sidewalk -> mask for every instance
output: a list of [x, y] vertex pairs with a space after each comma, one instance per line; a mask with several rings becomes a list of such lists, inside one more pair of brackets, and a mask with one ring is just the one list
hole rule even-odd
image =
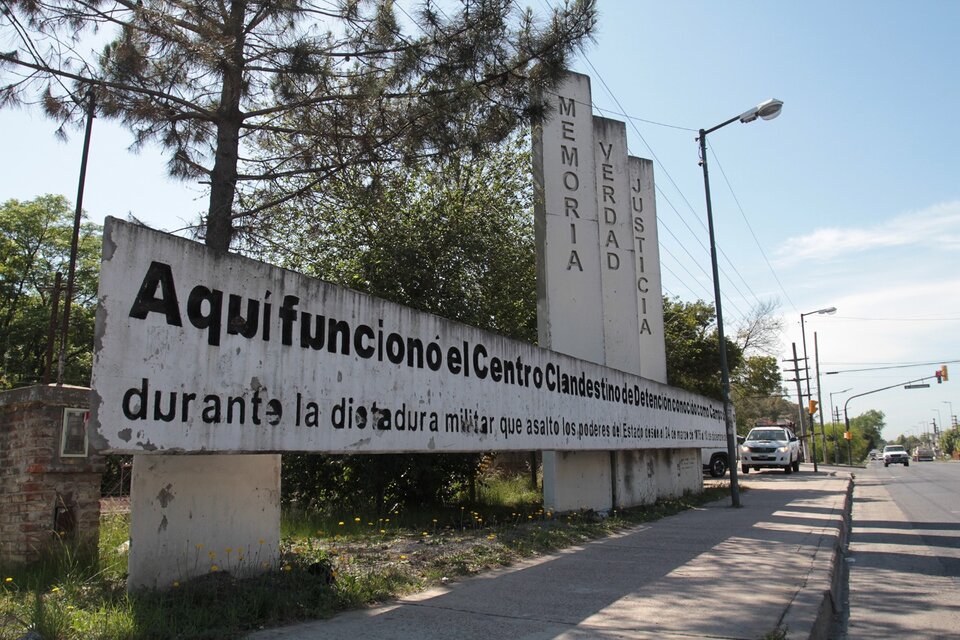
[[842, 561], [839, 551], [848, 534], [850, 471], [823, 466], [817, 475], [805, 464], [801, 473], [789, 475], [771, 471], [741, 476], [743, 509], [732, 509], [727, 499], [606, 538], [440, 588], [435, 588], [379, 607], [349, 612], [330, 619], [257, 632], [249, 640], [341, 639], [345, 640], [450, 639], [700, 638], [757, 639], [784, 627], [789, 639], [826, 638], [832, 612], [831, 586], [840, 575], [834, 569]]

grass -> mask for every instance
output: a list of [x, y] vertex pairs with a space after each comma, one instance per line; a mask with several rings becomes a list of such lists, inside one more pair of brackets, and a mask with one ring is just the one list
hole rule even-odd
[[283, 552], [279, 567], [254, 578], [240, 579], [225, 572], [211, 573], [165, 591], [125, 593], [126, 556], [119, 549], [130, 531], [127, 514], [103, 516], [98, 550], [55, 544], [39, 563], [25, 568], [0, 568], [0, 640], [17, 640], [32, 630], [46, 640], [102, 639], [233, 638], [247, 631], [303, 620], [329, 617], [337, 612], [384, 600], [600, 537], [641, 522], [649, 522], [726, 496], [726, 487], [706, 488], [703, 494], [661, 501], [652, 506], [616, 512], [604, 519], [591, 512], [560, 516], [541, 510], [522, 479], [480, 489], [479, 498], [499, 502], [393, 514], [388, 518], [287, 513], [282, 524]]

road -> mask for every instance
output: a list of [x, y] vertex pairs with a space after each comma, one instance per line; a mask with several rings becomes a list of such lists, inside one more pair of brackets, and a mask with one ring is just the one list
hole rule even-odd
[[847, 640], [873, 639], [886, 637], [933, 638], [955, 637], [960, 631], [960, 464], [941, 462], [912, 462], [908, 468], [896, 464], [886, 468], [880, 462], [873, 462], [856, 476], [848, 563], [849, 569], [848, 618], [838, 637]]

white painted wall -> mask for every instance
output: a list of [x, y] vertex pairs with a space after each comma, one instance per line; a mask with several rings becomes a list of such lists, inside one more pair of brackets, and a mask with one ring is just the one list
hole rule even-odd
[[[606, 450], [710, 444], [723, 434], [720, 403], [631, 374], [499, 336], [242, 257], [209, 251], [204, 245], [109, 218], [105, 228], [93, 376], [92, 443], [102, 450], [129, 453], [318, 451], [323, 452], [445, 452], [501, 450]], [[302, 339], [302, 327], [315, 328], [318, 317], [325, 336], [316, 349]], [[244, 336], [243, 326], [253, 316], [257, 325]], [[424, 360], [406, 357], [421, 350]]]
[[699, 449], [660, 449], [658, 450], [638, 450], [617, 452], [618, 465], [615, 506], [619, 508], [652, 504], [659, 498], [674, 498], [682, 496], [686, 492], [701, 492], [703, 485], [703, 477]]
[[135, 455], [133, 465], [131, 491], [131, 518], [128, 589], [171, 587], [175, 581], [182, 581], [211, 573], [213, 569], [239, 575], [277, 570], [280, 529], [280, 456], [275, 454], [256, 455]]

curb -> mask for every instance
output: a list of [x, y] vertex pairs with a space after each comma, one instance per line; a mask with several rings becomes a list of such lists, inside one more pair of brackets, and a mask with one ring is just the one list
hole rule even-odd
[[[835, 615], [843, 611], [842, 595], [844, 571], [844, 560], [851, 529], [852, 507], [855, 475], [851, 474], [847, 484], [846, 492], [839, 520], [830, 523], [822, 533], [824, 537], [812, 561], [807, 580], [785, 613], [780, 626], [791, 637], [813, 640], [828, 640]], [[825, 544], [828, 538], [832, 538], [832, 544]]]

